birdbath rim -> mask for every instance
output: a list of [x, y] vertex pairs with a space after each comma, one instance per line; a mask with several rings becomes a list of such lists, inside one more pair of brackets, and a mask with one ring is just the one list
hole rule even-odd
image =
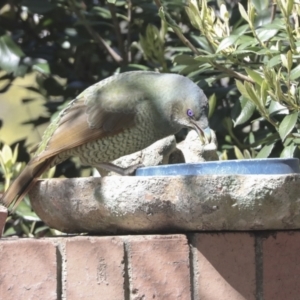
[[139, 168], [136, 172], [136, 176], [160, 176], [193, 175], [230, 175], [257, 174], [255, 175], [264, 174], [287, 174], [300, 173], [299, 162], [299, 158], [260, 158], [256, 159], [240, 159], [221, 161], [209, 161], [197, 163], [188, 163], [164, 165]]

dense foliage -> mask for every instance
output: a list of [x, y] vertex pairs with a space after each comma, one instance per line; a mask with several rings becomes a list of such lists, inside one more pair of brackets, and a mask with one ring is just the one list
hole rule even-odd
[[[88, 86], [114, 73], [132, 70], [156, 70], [160, 72], [176, 72], [188, 76], [202, 87], [210, 99], [210, 124], [217, 134], [220, 159], [289, 156], [297, 155], [300, 138], [298, 131], [298, 115], [300, 91], [298, 81], [300, 74], [299, 60], [300, 48], [299, 36], [300, 4], [295, 0], [208, 1], [204, 0], [129, 0], [125, 1], [83, 0], [11, 0], [1, 5], [0, 12], [0, 137], [2, 179], [7, 182], [18, 173], [22, 166], [20, 162], [29, 160], [31, 147], [38, 142], [45, 127], [61, 107]], [[49, 231], [30, 210], [29, 202], [25, 201], [9, 221], [6, 234], [44, 235], [55, 233]], [[91, 174], [91, 168], [81, 168], [75, 157], [56, 167], [55, 176], [87, 176]], [[18, 151], [12, 151], [18, 143]]]

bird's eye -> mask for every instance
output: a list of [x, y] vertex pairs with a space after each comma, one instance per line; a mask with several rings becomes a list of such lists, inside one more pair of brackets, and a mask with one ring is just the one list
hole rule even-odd
[[190, 109], [188, 109], [187, 112], [187, 114], [189, 117], [193, 117], [194, 115], [193, 111]]

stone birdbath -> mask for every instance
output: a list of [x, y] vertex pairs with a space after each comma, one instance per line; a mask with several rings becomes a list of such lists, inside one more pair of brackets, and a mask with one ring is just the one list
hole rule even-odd
[[195, 140], [194, 133], [190, 133], [184, 143], [177, 145], [173, 136], [158, 142], [145, 150], [114, 163], [124, 166], [143, 161], [144, 165], [149, 166], [182, 159], [189, 163], [155, 167], [146, 167], [138, 170], [136, 176], [114, 176], [40, 180], [30, 192], [32, 207], [42, 220], [50, 226], [66, 233], [121, 234], [140, 233], [162, 233], [210, 230], [238, 230], [295, 229], [300, 227], [300, 186], [299, 163], [297, 159], [276, 159], [191, 163], [195, 158], [214, 159], [216, 146], [191, 145]]

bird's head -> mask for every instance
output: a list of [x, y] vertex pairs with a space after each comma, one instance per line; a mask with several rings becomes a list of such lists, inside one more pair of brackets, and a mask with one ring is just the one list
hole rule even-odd
[[168, 85], [166, 84], [164, 99], [168, 99], [168, 101], [163, 101], [163, 105], [165, 106], [164, 110], [169, 116], [169, 118], [173, 124], [179, 128], [188, 128], [196, 130], [201, 140], [207, 142], [210, 138], [210, 129], [208, 123], [208, 101], [203, 91], [193, 82], [189, 79], [180, 75], [168, 74], [170, 76]]

